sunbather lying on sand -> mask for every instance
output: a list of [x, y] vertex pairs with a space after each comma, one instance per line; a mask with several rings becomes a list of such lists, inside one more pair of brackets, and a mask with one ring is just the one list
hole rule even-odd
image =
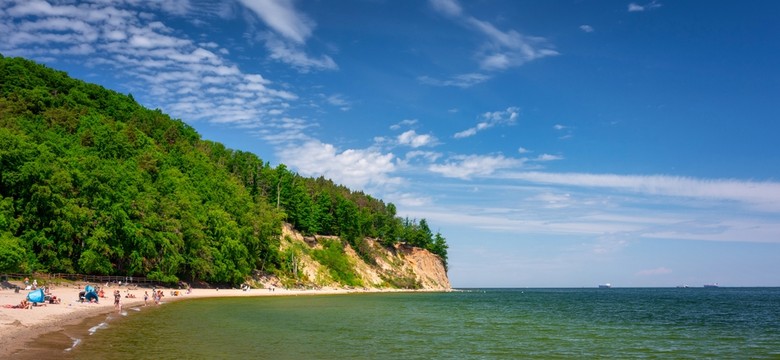
[[30, 309], [32, 308], [32, 304], [27, 301], [27, 299], [23, 299], [20, 303], [21, 304], [13, 305], [4, 305], [5, 308], [22, 309]]

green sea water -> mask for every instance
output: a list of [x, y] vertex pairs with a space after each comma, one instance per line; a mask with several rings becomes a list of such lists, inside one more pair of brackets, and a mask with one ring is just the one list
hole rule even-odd
[[83, 326], [41, 338], [38, 350], [20, 353], [18, 357], [70, 359], [438, 359], [658, 358], [703, 359], [780, 358], [780, 288], [614, 289], [477, 289], [444, 293], [403, 293], [209, 299], [176, 302], [153, 308], [127, 309], [126, 314], [94, 319]]

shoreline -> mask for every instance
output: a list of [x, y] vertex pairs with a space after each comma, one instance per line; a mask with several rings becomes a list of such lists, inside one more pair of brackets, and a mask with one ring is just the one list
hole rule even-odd
[[[17, 309], [0, 307], [0, 358], [12, 357], [27, 348], [29, 344], [47, 334], [61, 332], [67, 327], [78, 325], [89, 319], [129, 310], [134, 307], [144, 307], [143, 292], [152, 290], [147, 288], [129, 289], [115, 286], [106, 288], [106, 296], [97, 303], [78, 303], [78, 293], [83, 286], [64, 286], [52, 288], [51, 293], [63, 301], [59, 304], [49, 304], [28, 309]], [[192, 289], [192, 293], [170, 288], [160, 288], [164, 294], [161, 305], [175, 301], [204, 298], [247, 297], [350, 294], [363, 293], [420, 292], [440, 292], [453, 291], [449, 289], [424, 289], [420, 290], [398, 289], [353, 289], [327, 288], [312, 290], [294, 290], [280, 288], [251, 289], [246, 291], [239, 289]], [[22, 289], [18, 294], [11, 289], [2, 289], [0, 293], [0, 306], [18, 304], [31, 291]], [[121, 303], [122, 309], [118, 312], [113, 305], [113, 291], [119, 289], [122, 293]], [[123, 297], [128, 293], [137, 296], [134, 298]], [[149, 306], [155, 307], [150, 295]], [[180, 296], [173, 296], [175, 291], [179, 292]]]

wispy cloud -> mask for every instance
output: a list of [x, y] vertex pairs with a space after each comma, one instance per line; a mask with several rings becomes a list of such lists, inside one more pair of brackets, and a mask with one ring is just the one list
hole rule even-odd
[[258, 38], [264, 41], [266, 47], [270, 53], [270, 58], [290, 65], [302, 72], [307, 72], [313, 70], [334, 70], [339, 68], [334, 60], [328, 55], [323, 55], [317, 58], [309, 56], [305, 51], [304, 47], [307, 40], [313, 33], [316, 23], [307, 16], [296, 9], [292, 0], [239, 0], [241, 4], [258, 16], [272, 31], [258, 34]]
[[423, 159], [427, 162], [432, 163], [438, 160], [442, 155], [440, 152], [413, 150], [415, 151], [410, 151], [406, 153], [405, 158], [406, 160], [410, 160], [418, 158]]
[[421, 76], [417, 78], [419, 82], [426, 85], [439, 86], [447, 86], [463, 88], [468, 88], [486, 81], [490, 79], [491, 76], [479, 73], [470, 73], [466, 74], [455, 75], [449, 79], [443, 80], [433, 78], [429, 76]]
[[573, 136], [572, 128], [569, 126], [564, 125], [560, 124], [554, 124], [553, 129], [563, 134], [559, 136], [559, 139], [563, 140], [572, 138]]
[[428, 167], [429, 171], [440, 174], [445, 177], [462, 179], [466, 180], [476, 176], [482, 177], [491, 175], [498, 171], [505, 169], [515, 168], [523, 164], [522, 159], [509, 158], [502, 155], [458, 155], [450, 158], [443, 164], [434, 164]]
[[558, 51], [543, 37], [525, 35], [513, 30], [501, 30], [491, 23], [476, 18], [467, 14], [456, 0], [430, 0], [431, 7], [440, 14], [452, 19], [460, 24], [481, 34], [486, 39], [476, 53], [480, 68], [486, 71], [498, 71], [513, 67], [520, 66], [528, 62], [546, 57], [558, 55]]
[[571, 206], [572, 200], [570, 194], [566, 193], [563, 194], [547, 191], [531, 197], [529, 200], [537, 202], [541, 202], [545, 208], [550, 209], [558, 209], [567, 207]]
[[455, 0], [431, 0], [430, 3], [433, 8], [437, 11], [445, 15], [453, 17], [457, 17], [462, 15], [462, 8], [459, 3]]
[[579, 26], [580, 30], [587, 33], [591, 33], [595, 31], [595, 30], [592, 26], [585, 24]]
[[312, 57], [307, 54], [301, 45], [293, 42], [287, 41], [272, 33], [265, 33], [258, 36], [265, 41], [265, 46], [270, 53], [269, 57], [274, 60], [280, 61], [289, 65], [301, 72], [306, 73], [315, 70], [337, 70], [338, 66], [334, 60], [328, 55], [323, 55], [318, 58]]
[[217, 44], [196, 42], [167, 24], [180, 16], [186, 16], [191, 8], [188, 1], [154, 2], [88, 0], [76, 1], [0, 1], [0, 10], [4, 15], [0, 17], [0, 51], [7, 55], [18, 55], [37, 59], [46, 58], [56, 62], [59, 54], [74, 55], [62, 61], [82, 61], [88, 65], [121, 80], [125, 91], [133, 92], [137, 98], [150, 107], [158, 107], [176, 117], [192, 121], [204, 120], [247, 127], [267, 127], [276, 125], [288, 102], [298, 99], [296, 94], [275, 87], [275, 83], [259, 74], [246, 73], [224, 57], [224, 52]]
[[536, 161], [539, 161], [543, 162], [560, 160], [564, 159], [564, 157], [559, 155], [546, 154], [542, 154], [533, 159]]
[[328, 103], [339, 108], [340, 110], [345, 111], [349, 111], [351, 108], [351, 103], [347, 100], [345, 96], [341, 94], [334, 94], [327, 97], [326, 99]]
[[390, 129], [394, 130], [398, 130], [402, 127], [407, 127], [415, 125], [419, 121], [416, 119], [405, 119], [397, 123], [390, 126]]
[[[479, 196], [469, 196], [469, 202], [448, 202], [440, 196], [434, 199], [433, 205], [411, 210], [412, 214], [455, 226], [464, 226], [499, 232], [510, 233], [514, 236], [527, 235], [574, 235], [579, 237], [605, 240], [592, 248], [593, 254], [607, 254], [616, 243], [623, 247], [634, 241], [651, 241], [655, 239], [766, 243], [780, 243], [780, 223], [776, 220], [780, 210], [775, 199], [755, 204], [752, 196], [745, 197], [739, 196], [742, 200], [724, 200], [722, 195], [688, 196], [658, 195], [658, 191], [633, 191], [620, 187], [568, 185], [574, 180], [558, 183], [540, 181], [506, 182], [517, 178], [508, 175], [510, 169], [472, 176], [469, 182], [460, 185], [431, 183], [422, 185], [417, 191], [428, 193], [440, 193], [446, 189], [450, 195], [470, 193], [475, 186], [479, 188]], [[679, 191], [666, 191], [673, 194]]]
[[774, 182], [759, 182], [717, 179], [713, 180], [659, 175], [627, 175], [603, 174], [527, 172], [502, 174], [503, 177], [536, 183], [591, 188], [599, 188], [651, 195], [690, 198], [695, 198], [739, 202], [747, 205], [755, 210], [774, 212], [780, 212], [780, 183]]
[[296, 10], [292, 1], [286, 0], [238, 0], [245, 6], [259, 16], [266, 25], [285, 38], [300, 44], [304, 44], [307, 38], [310, 37], [316, 24], [304, 14], [301, 13]]
[[636, 3], [629, 3], [627, 8], [629, 12], [641, 12], [658, 8], [662, 6], [662, 4], [661, 4], [656, 1], [652, 1], [652, 2], [642, 5], [640, 5]]
[[519, 115], [519, 107], [510, 107], [505, 110], [492, 112], [487, 112], [480, 115], [480, 121], [473, 127], [454, 134], [453, 137], [457, 139], [469, 137], [476, 135], [480, 131], [488, 129], [498, 125], [507, 125], [515, 123]]

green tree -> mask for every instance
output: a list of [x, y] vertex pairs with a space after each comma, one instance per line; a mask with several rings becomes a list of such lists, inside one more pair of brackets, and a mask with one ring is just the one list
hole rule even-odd
[[2, 232], [0, 235], [0, 272], [9, 272], [22, 271], [21, 266], [26, 257], [26, 252], [22, 244], [20, 244], [19, 239], [14, 237], [8, 232]]
[[427, 223], [398, 219], [395, 207], [360, 191], [353, 191], [326, 178], [305, 178], [289, 170], [283, 163], [273, 167], [252, 153], [232, 150], [219, 143], [203, 140], [192, 127], [159, 111], [143, 108], [130, 96], [70, 78], [66, 74], [21, 58], [0, 57], [0, 267], [22, 271], [36, 271], [143, 276], [171, 283], [179, 279], [240, 283], [256, 269], [290, 275], [278, 247], [282, 221], [287, 221], [306, 234], [339, 235], [365, 257], [369, 250], [362, 238], [379, 237], [382, 244], [389, 247], [402, 240], [432, 250], [446, 259], [447, 242], [438, 234], [433, 238]]

